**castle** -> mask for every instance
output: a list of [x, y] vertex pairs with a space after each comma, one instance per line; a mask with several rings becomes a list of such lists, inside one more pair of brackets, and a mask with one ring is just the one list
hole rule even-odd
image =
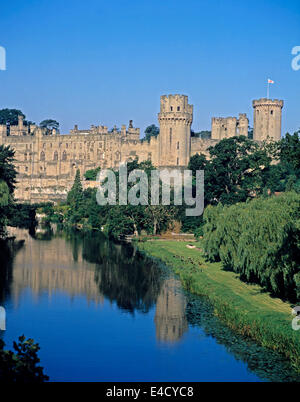
[[[19, 116], [18, 125], [12, 126], [0, 125], [0, 144], [10, 145], [15, 151], [15, 164], [18, 172], [15, 198], [21, 202], [35, 202], [55, 201], [64, 200], [74, 181], [76, 170], [80, 169], [82, 175], [88, 170], [98, 167], [118, 169], [120, 163], [132, 160], [138, 157], [139, 161], [151, 160], [154, 166], [161, 168], [183, 168], [187, 166], [191, 156], [197, 153], [208, 154], [208, 148], [218, 143], [220, 140], [238, 135], [248, 135], [249, 120], [245, 114], [240, 114], [238, 118], [234, 117], [222, 118], [212, 118], [211, 139], [203, 139], [191, 136], [191, 127], [193, 119], [193, 106], [188, 103], [188, 97], [184, 95], [163, 95], [160, 100], [160, 111], [158, 118], [161, 133], [156, 137], [151, 137], [150, 142], [140, 140], [140, 129], [134, 128], [131, 120], [128, 127], [123, 124], [120, 131], [115, 128], [110, 132], [106, 126], [96, 126], [92, 125], [90, 129], [80, 130], [76, 124], [68, 135], [62, 135], [54, 129], [50, 132], [35, 125], [25, 126], [23, 122], [23, 117]], [[262, 141], [270, 138], [278, 141], [281, 137], [281, 124], [283, 101], [263, 98], [253, 101], [254, 115], [253, 140]]]

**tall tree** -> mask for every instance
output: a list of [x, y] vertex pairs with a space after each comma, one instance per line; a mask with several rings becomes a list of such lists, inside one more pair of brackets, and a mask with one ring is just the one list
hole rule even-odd
[[271, 158], [268, 154], [265, 149], [263, 149], [256, 143], [243, 136], [239, 136], [221, 140], [217, 145], [209, 148], [210, 160], [205, 163], [205, 195], [206, 203], [213, 204], [220, 202], [224, 204], [233, 204], [237, 202], [245, 201], [261, 192], [263, 188], [263, 178], [264, 170], [270, 166], [271, 162]]
[[46, 119], [41, 122], [40, 125], [41, 128], [45, 128], [49, 130], [55, 129], [58, 130], [59, 128], [59, 122], [55, 121], [57, 120], [50, 119]]
[[153, 124], [149, 126], [145, 129], [145, 141], [146, 139], [149, 143], [151, 138], [152, 137], [157, 137], [159, 133], [159, 128], [155, 125]]
[[14, 159], [14, 155], [15, 153], [13, 149], [8, 146], [0, 145], [0, 180], [3, 180], [7, 185], [11, 194], [13, 193], [15, 187], [16, 179], [17, 172], [13, 163]]
[[0, 110], [0, 124], [5, 125], [5, 124], [10, 125], [17, 125], [18, 123], [18, 117], [22, 115], [25, 120], [25, 116], [20, 110], [14, 109], [6, 109], [8, 108]]

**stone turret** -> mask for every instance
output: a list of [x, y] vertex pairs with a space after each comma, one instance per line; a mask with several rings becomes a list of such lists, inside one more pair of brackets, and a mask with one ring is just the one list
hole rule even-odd
[[249, 121], [246, 114], [239, 114], [239, 118], [233, 117], [222, 118], [220, 117], [216, 118], [216, 117], [212, 118], [212, 133], [211, 138], [214, 140], [221, 140], [227, 138], [233, 137], [239, 135], [243, 135], [247, 137], [248, 131]]
[[253, 101], [254, 115], [254, 140], [259, 141], [267, 140], [267, 138], [279, 141], [281, 137], [281, 132], [282, 110], [284, 104], [283, 100], [273, 100], [265, 98]]
[[188, 97], [184, 95], [163, 95], [160, 100], [160, 113], [158, 114], [158, 118], [160, 126], [159, 145], [159, 166], [179, 166], [184, 167], [188, 165], [190, 157], [191, 147], [191, 126], [193, 119], [193, 106], [188, 104]]
[[238, 125], [238, 134], [243, 136], [248, 137], [249, 119], [248, 119], [246, 114], [242, 113], [239, 114]]

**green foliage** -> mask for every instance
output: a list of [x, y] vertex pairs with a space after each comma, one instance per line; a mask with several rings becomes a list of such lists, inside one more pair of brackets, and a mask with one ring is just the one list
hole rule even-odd
[[18, 123], [18, 116], [23, 116], [24, 120], [25, 119], [25, 115], [19, 110], [15, 109], [1, 109], [0, 112], [0, 124], [3, 125], [17, 125]]
[[222, 140], [214, 147], [209, 148], [209, 151], [211, 160], [207, 162], [205, 170], [205, 191], [207, 203], [211, 204], [215, 204], [219, 202], [229, 205], [246, 200], [254, 194], [260, 193], [262, 189], [262, 178], [264, 169], [271, 164], [271, 159], [265, 150], [260, 148], [259, 145], [243, 136], [238, 136]]
[[3, 180], [7, 185], [9, 189], [10, 194], [12, 194], [14, 190], [16, 181], [16, 177], [17, 173], [14, 165], [13, 164], [15, 151], [8, 146], [0, 145], [0, 180]]
[[37, 365], [41, 361], [38, 357], [39, 345], [31, 339], [26, 340], [24, 336], [20, 336], [18, 342], [13, 343], [14, 352], [10, 351], [4, 350], [5, 344], [0, 338], [0, 382], [13, 383], [41, 383], [49, 380], [49, 377], [43, 373], [43, 368]]
[[7, 223], [8, 216], [10, 208], [13, 203], [13, 192], [15, 187], [16, 179], [16, 170], [13, 164], [14, 156], [14, 152], [9, 146], [7, 147], [0, 145], [0, 237], [5, 237], [6, 233], [5, 227]]
[[57, 120], [49, 119], [47, 119], [40, 122], [40, 126], [41, 128], [45, 128], [49, 130], [55, 129], [58, 130], [59, 128], [59, 122], [55, 121]]
[[39, 205], [31, 204], [12, 204], [9, 209], [8, 214], [8, 222], [9, 226], [17, 227], [22, 228], [26, 228], [28, 229], [34, 227], [36, 224], [36, 210], [38, 206]]
[[191, 157], [188, 165], [188, 169], [191, 170], [192, 170], [193, 176], [195, 176], [197, 170], [203, 170], [206, 168], [207, 164], [208, 163], [206, 158], [205, 155], [201, 154], [196, 154]]
[[11, 199], [10, 194], [9, 188], [6, 182], [2, 180], [0, 180], [0, 208], [7, 207], [9, 204]]
[[[262, 292], [259, 285], [249, 285], [237, 279], [236, 273], [223, 270], [221, 263], [206, 263], [203, 253], [199, 248], [203, 249], [203, 241], [198, 242], [199, 247], [193, 250], [186, 248], [187, 242], [163, 241], [150, 241], [142, 243], [138, 243], [138, 248], [163, 261], [178, 274], [185, 288], [198, 295], [207, 297], [213, 306], [214, 313], [234, 331], [246, 337], [250, 337], [258, 342], [261, 346], [267, 347], [284, 355], [289, 359], [296, 370], [300, 373], [300, 343], [299, 334], [291, 329], [291, 309], [290, 304], [273, 298], [266, 292]], [[299, 282], [299, 274], [296, 278]]]
[[210, 261], [216, 261], [221, 260], [225, 269], [229, 269], [239, 274], [242, 280], [258, 283], [273, 294], [292, 301], [297, 300], [298, 288], [298, 274], [299, 270], [300, 252], [299, 246], [300, 242], [300, 195], [293, 192], [283, 194], [278, 197], [262, 198], [256, 199], [250, 202], [227, 207], [218, 206], [207, 208], [204, 215], [204, 249]]
[[215, 207], [209, 206], [205, 209], [203, 218], [204, 220], [204, 224], [203, 233], [204, 237], [203, 242], [204, 249], [206, 252], [209, 261], [219, 261], [220, 257], [219, 254], [219, 250], [222, 240], [218, 232], [218, 226], [219, 216], [222, 214], [223, 208], [222, 204], [219, 204]]
[[101, 169], [102, 168], [98, 167], [97, 168], [89, 170], [86, 171], [84, 175], [85, 179], [91, 181], [96, 181], [98, 173], [99, 173]]
[[153, 124], [149, 126], [145, 129], [145, 135], [144, 139], [150, 142], [151, 137], [157, 137], [159, 133], [159, 128], [155, 125]]
[[300, 131], [296, 132], [292, 135], [288, 134], [282, 139], [281, 140], [279, 144], [279, 154], [281, 162], [283, 162], [291, 164], [295, 170], [299, 170], [300, 168], [300, 141], [299, 134], [300, 136]]

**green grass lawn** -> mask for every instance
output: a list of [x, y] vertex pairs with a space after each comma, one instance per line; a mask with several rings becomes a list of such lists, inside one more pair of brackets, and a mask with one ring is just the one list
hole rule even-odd
[[139, 249], [152, 256], [161, 260], [173, 269], [180, 277], [185, 288], [193, 293], [208, 297], [214, 307], [214, 313], [231, 328], [243, 335], [251, 337], [264, 346], [280, 352], [290, 359], [293, 366], [300, 372], [300, 331], [294, 331], [291, 325], [293, 317], [291, 305], [277, 298], [273, 298], [258, 285], [250, 285], [241, 281], [235, 273], [223, 270], [220, 263], [210, 263], [205, 261], [200, 242], [190, 243], [198, 247], [194, 249], [187, 248], [188, 242], [178, 241], [165, 241], [155, 240], [137, 244]]

